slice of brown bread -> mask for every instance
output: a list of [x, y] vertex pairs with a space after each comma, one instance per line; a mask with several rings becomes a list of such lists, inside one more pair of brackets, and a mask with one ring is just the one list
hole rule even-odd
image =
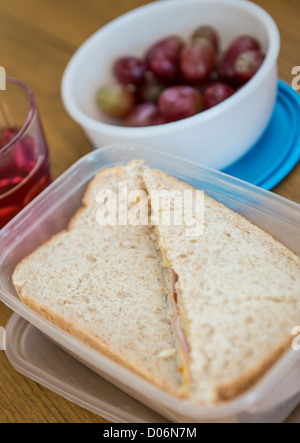
[[100, 172], [90, 184], [84, 198], [83, 206], [70, 223], [69, 229], [55, 236], [19, 264], [13, 275], [13, 281], [20, 298], [30, 307], [64, 330], [165, 390], [179, 395], [181, 381], [178, 366], [177, 340], [173, 331], [171, 307], [169, 303], [167, 293], [170, 282], [169, 272], [161, 264], [162, 258], [153, 228], [146, 226], [100, 226], [95, 219], [99, 206], [95, 199], [101, 190], [111, 190], [119, 197], [119, 182], [127, 183], [128, 191], [144, 188], [142, 177], [144, 167], [141, 162], [136, 161], [124, 166], [118, 166]]
[[[205, 195], [205, 222], [203, 235], [191, 237], [186, 235], [188, 226], [184, 224], [180, 226], [158, 224], [157, 230], [159, 241], [166, 264], [174, 270], [178, 278], [176, 289], [181, 320], [181, 326], [187, 337], [190, 348], [188, 355], [182, 352], [189, 375], [189, 389], [194, 401], [200, 404], [208, 405], [235, 397], [254, 384], [265, 372], [288, 348], [293, 338], [292, 329], [300, 324], [300, 258], [270, 236], [244, 218]], [[158, 170], [145, 170], [144, 179], [148, 192], [167, 190], [171, 191], [178, 190], [182, 192], [193, 188]], [[158, 211], [153, 203], [152, 211], [163, 213], [163, 208]], [[174, 217], [175, 207], [171, 205], [171, 212]]]

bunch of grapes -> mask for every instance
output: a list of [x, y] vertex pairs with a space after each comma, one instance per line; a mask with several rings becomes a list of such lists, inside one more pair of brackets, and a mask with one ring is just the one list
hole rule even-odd
[[220, 39], [217, 31], [210, 26], [201, 26], [193, 32], [188, 42], [184, 42], [182, 38], [176, 35], [167, 37], [151, 46], [143, 58], [132, 56], [125, 56], [116, 60], [113, 66], [113, 72], [116, 79], [116, 83], [102, 87], [97, 95], [97, 102], [101, 111], [111, 118], [119, 120], [124, 126], [133, 127], [141, 127], [165, 124], [188, 118], [217, 105], [231, 96], [253, 77], [263, 63], [265, 56], [261, 49], [260, 43], [253, 37], [245, 35], [236, 37], [226, 51], [221, 55], [220, 48]]

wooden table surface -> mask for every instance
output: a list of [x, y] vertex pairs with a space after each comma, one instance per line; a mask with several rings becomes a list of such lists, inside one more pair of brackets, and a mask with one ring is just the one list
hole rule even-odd
[[[91, 145], [83, 132], [67, 114], [62, 104], [60, 94], [60, 82], [65, 67], [71, 56], [84, 41], [99, 28], [116, 17], [134, 8], [151, 2], [140, 0], [11, 0], [0, 0], [0, 65], [6, 67], [7, 75], [18, 78], [28, 84], [35, 93], [49, 146], [53, 177], [56, 178], [77, 160], [91, 150]], [[0, 423], [42, 422], [59, 423], [86, 422], [99, 423], [105, 420], [69, 402], [17, 373], [9, 364], [4, 353], [0, 352]], [[273, 17], [279, 26], [282, 42], [279, 64], [280, 77], [288, 83], [292, 81], [292, 67], [300, 64], [299, 54], [300, 40], [300, 0], [257, 0], [256, 2], [267, 10]], [[300, 163], [294, 170], [274, 191], [299, 203], [300, 199]], [[0, 303], [0, 326], [5, 326], [11, 314], [10, 310]]]

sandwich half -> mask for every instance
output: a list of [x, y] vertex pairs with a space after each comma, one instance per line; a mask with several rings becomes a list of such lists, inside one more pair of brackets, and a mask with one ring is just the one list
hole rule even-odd
[[118, 200], [120, 196], [120, 183], [126, 183], [128, 192], [145, 189], [142, 176], [144, 169], [142, 162], [134, 161], [127, 165], [115, 167], [101, 171], [89, 185], [84, 198], [82, 207], [72, 220], [67, 230], [55, 236], [25, 259], [18, 265], [13, 275], [13, 282], [19, 296], [25, 304], [64, 330], [168, 392], [179, 395], [181, 381], [178, 365], [177, 339], [174, 333], [172, 321], [172, 308], [169, 302], [168, 292], [171, 283], [169, 271], [161, 265], [162, 259], [153, 227], [149, 226], [113, 225], [101, 225], [96, 217], [100, 206], [99, 193], [108, 191], [113, 192]]
[[[189, 397], [198, 404], [209, 405], [232, 399], [252, 386], [289, 347], [293, 339], [292, 329], [300, 324], [300, 258], [260, 229], [242, 217], [207, 196], [204, 197], [204, 228], [201, 235], [187, 235], [187, 225], [164, 224], [161, 217], [165, 206], [154, 204], [151, 191], [178, 191], [182, 193], [193, 188], [158, 170], [146, 169], [143, 175], [157, 225], [157, 234], [165, 265], [173, 272], [173, 286], [170, 296], [173, 303], [173, 315], [180, 345], [181, 367], [184, 377], [184, 385]], [[175, 206], [170, 204], [171, 220], [175, 218]]]

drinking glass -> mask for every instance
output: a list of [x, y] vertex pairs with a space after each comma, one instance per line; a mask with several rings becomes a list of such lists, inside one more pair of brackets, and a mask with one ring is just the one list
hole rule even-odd
[[49, 156], [46, 142], [33, 93], [27, 86], [18, 80], [11, 78], [6, 78], [6, 90], [0, 90], [0, 229], [8, 223], [12, 218], [49, 185], [51, 181], [49, 163]]

